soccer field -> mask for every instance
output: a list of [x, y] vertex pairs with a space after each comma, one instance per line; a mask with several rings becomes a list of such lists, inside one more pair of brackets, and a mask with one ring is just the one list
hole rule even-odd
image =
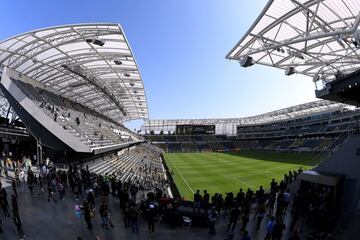
[[309, 154], [281, 153], [271, 152], [240, 151], [242, 152], [216, 153], [168, 153], [164, 154], [165, 160], [169, 170], [173, 172], [173, 178], [181, 196], [188, 200], [192, 200], [194, 192], [198, 189], [202, 192], [206, 188], [211, 195], [217, 192], [223, 194], [232, 191], [237, 193], [240, 187], [244, 190], [250, 188], [254, 190], [259, 188], [262, 185], [266, 190], [269, 186], [270, 181], [274, 178], [278, 181], [290, 170], [297, 170], [301, 167], [307, 169], [319, 163], [314, 160], [315, 155]]

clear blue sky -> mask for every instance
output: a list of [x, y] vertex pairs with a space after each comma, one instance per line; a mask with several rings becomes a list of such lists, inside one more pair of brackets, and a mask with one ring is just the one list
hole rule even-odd
[[133, 50], [141, 72], [145, 86], [151, 119], [244, 117], [315, 100], [312, 79], [298, 75], [286, 77], [282, 71], [268, 67], [255, 66], [245, 69], [240, 67], [237, 62], [225, 60], [225, 56], [246, 31], [266, 4], [266, 0], [247, 1], [237, 0], [150, 0], [111, 0], [86, 1], [64, 0], [59, 1], [20, 0], [2, 1], [0, 19], [0, 39], [39, 28], [57, 25], [94, 22], [113, 22], [121, 24]]

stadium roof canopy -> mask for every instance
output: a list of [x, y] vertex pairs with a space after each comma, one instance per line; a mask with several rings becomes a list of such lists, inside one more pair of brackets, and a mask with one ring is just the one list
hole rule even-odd
[[[217, 125], [225, 128], [220, 132], [223, 134], [229, 131], [236, 131], [236, 126], [240, 126], [264, 124], [274, 123], [275, 122], [292, 120], [318, 114], [322, 114], [334, 112], [350, 108], [349, 105], [334, 102], [325, 100], [321, 100], [319, 101], [311, 102], [290, 107], [266, 113], [254, 116], [241, 118], [206, 119], [183, 119], [161, 120], [150, 120], [144, 123], [141, 128], [142, 131], [159, 130], [168, 131], [172, 131], [176, 129], [176, 125]], [[228, 127], [230, 129], [225, 129]]]
[[0, 42], [0, 67], [6, 66], [19, 73], [42, 83], [46, 86], [58, 91], [62, 96], [82, 104], [97, 112], [102, 114], [117, 122], [122, 122], [134, 119], [148, 119], [147, 101], [141, 76], [135, 60], [122, 28], [117, 24], [103, 23], [105, 24], [85, 24], [61, 26], [37, 30], [19, 35]]
[[6, 98], [0, 95], [0, 117], [5, 117], [3, 118], [7, 117], [10, 105]]
[[247, 66], [255, 63], [275, 67], [289, 71], [288, 76], [292, 73], [300, 73], [312, 77], [315, 82], [320, 80], [324, 83], [334, 80], [339, 75], [346, 75], [360, 69], [360, 29], [358, 29], [360, 18], [360, 0], [269, 0], [269, 1], [257, 19], [246, 33], [227, 55], [226, 58], [239, 61], [244, 63], [248, 59]]

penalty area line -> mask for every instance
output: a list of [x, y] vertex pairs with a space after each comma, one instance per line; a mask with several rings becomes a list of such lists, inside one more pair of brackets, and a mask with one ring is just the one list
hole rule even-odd
[[184, 182], [193, 194], [194, 194], [194, 191], [193, 190], [188, 183], [184, 177], [173, 162], [169, 157], [169, 159], [176, 170], [179, 174], [183, 180]]
[[247, 185], [247, 186], [252, 188], [255, 189], [255, 187], [239, 179], [235, 177], [233, 177], [234, 180], [240, 183]]

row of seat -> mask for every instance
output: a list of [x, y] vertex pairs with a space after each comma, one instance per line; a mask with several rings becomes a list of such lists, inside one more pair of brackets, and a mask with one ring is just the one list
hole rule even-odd
[[93, 115], [90, 110], [76, 103], [70, 102], [59, 96], [45, 90], [36, 88], [30, 84], [17, 80], [12, 80], [22, 91], [28, 97], [50, 117], [68, 132], [78, 138], [82, 142], [92, 148], [122, 143], [131, 140], [128, 133], [125, 133], [124, 128], [117, 126], [117, 130], [115, 133], [113, 124]]
[[88, 166], [89, 171], [99, 175], [116, 176], [120, 180], [124, 182], [131, 181], [131, 182], [146, 183], [154, 181], [154, 185], [158, 183], [164, 178], [165, 174], [162, 172], [163, 168], [162, 163], [160, 157], [161, 150], [156, 149], [156, 150], [152, 147], [146, 146], [146, 143], [140, 145], [134, 146], [122, 151], [120, 155], [110, 154], [111, 155], [102, 156], [98, 158], [93, 160], [89, 163], [84, 163]]
[[268, 138], [252, 140], [245, 140], [234, 138], [230, 138], [225, 141], [211, 142], [188, 142], [168, 143], [156, 144], [168, 152], [190, 152], [213, 151], [231, 150], [240, 149], [247, 149], [270, 150], [293, 151], [299, 150], [306, 151], [315, 151], [319, 152], [326, 149], [335, 141], [337, 137], [336, 136], [332, 137], [324, 137], [302, 138], [294, 138], [290, 139], [286, 138], [282, 139], [272, 139]]

